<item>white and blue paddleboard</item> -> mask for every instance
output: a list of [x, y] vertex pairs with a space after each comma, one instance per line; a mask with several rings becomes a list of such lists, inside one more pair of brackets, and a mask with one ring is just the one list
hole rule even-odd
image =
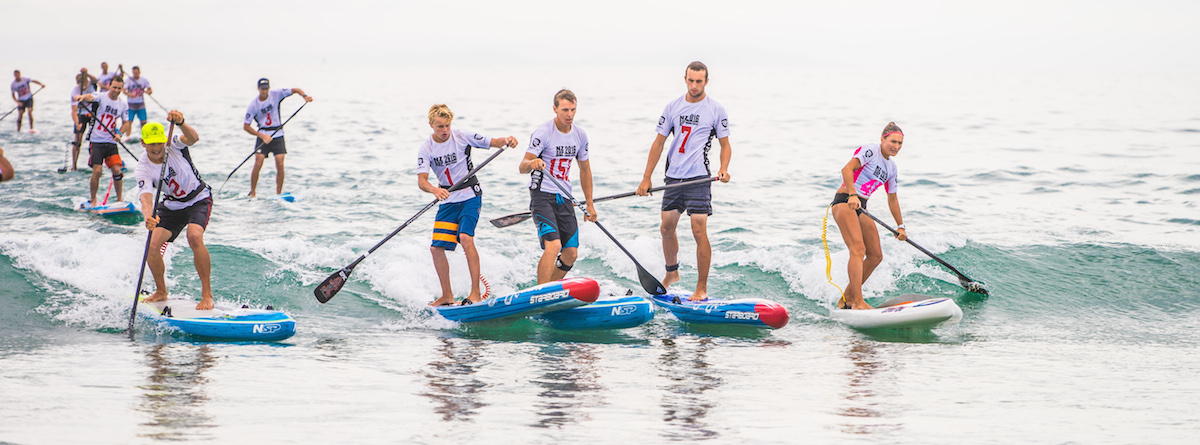
[[289, 202], [295, 202], [299, 199], [291, 193], [289, 192], [281, 194], [272, 196], [271, 199], [279, 200]]
[[191, 336], [209, 339], [241, 341], [277, 341], [286, 339], [294, 335], [296, 321], [285, 313], [271, 309], [226, 309], [218, 307], [208, 310], [196, 310], [197, 301], [189, 299], [170, 299], [163, 301], [138, 304], [138, 314], [163, 326], [171, 327]]
[[934, 328], [946, 324], [952, 324], [961, 320], [963, 314], [961, 308], [950, 298], [913, 294], [908, 294], [890, 300], [873, 309], [866, 310], [832, 309], [830, 315], [835, 320], [856, 329]]
[[91, 206], [91, 201], [85, 201], [78, 206], [76, 210], [80, 211], [84, 211], [105, 216], [111, 216], [135, 214], [139, 213], [134, 204], [135, 203], [124, 201], [111, 201], [106, 204]]
[[554, 328], [566, 330], [604, 329], [623, 329], [638, 326], [651, 320], [654, 316], [654, 308], [650, 301], [638, 296], [623, 296], [597, 299], [594, 303], [566, 310], [555, 311], [541, 314], [537, 318], [546, 322]]
[[569, 309], [595, 302], [599, 294], [599, 286], [596, 281], [588, 278], [572, 278], [542, 284], [507, 296], [488, 298], [482, 301], [467, 305], [439, 306], [434, 308], [440, 315], [450, 320], [460, 322], [474, 322], [530, 316], [546, 312]]
[[788, 323], [790, 316], [786, 308], [773, 301], [756, 298], [725, 300], [709, 298], [698, 301], [689, 300], [691, 292], [670, 292], [665, 295], [655, 295], [648, 297], [658, 306], [668, 310], [677, 318], [687, 323], [734, 325], [778, 329], [783, 327]]

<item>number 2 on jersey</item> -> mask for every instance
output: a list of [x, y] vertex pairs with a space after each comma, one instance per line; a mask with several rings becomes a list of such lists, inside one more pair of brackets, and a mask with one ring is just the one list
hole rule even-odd
[[685, 153], [685, 148], [688, 140], [692, 132], [692, 126], [681, 126], [681, 132], [683, 135], [682, 143], [680, 144], [678, 152], [682, 154]]

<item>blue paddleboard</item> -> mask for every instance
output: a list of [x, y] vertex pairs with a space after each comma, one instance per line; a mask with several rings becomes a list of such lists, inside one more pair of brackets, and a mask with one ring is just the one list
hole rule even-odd
[[295, 334], [295, 320], [285, 313], [269, 309], [228, 309], [216, 308], [209, 310], [199, 310], [195, 309], [198, 302], [190, 299], [170, 299], [165, 301], [138, 304], [138, 311], [140, 315], [161, 325], [171, 327], [191, 336], [211, 339], [245, 341], [277, 341], [287, 339]]
[[551, 311], [569, 309], [595, 302], [599, 294], [599, 286], [596, 281], [588, 278], [572, 278], [543, 284], [506, 296], [489, 298], [477, 303], [467, 305], [439, 306], [435, 308], [440, 315], [450, 320], [460, 322], [473, 322], [529, 316]]
[[665, 295], [657, 295], [649, 297], [655, 304], [668, 310], [680, 320], [688, 323], [736, 325], [777, 329], [786, 325], [789, 320], [789, 314], [786, 308], [779, 304], [769, 300], [754, 298], [731, 300], [724, 300], [709, 298], [699, 301], [689, 301], [690, 292], [670, 292]]
[[651, 320], [654, 316], [654, 308], [650, 301], [638, 296], [622, 296], [601, 298], [591, 304], [570, 309], [544, 313], [537, 317], [555, 328], [566, 330], [601, 329], [623, 329], [638, 326]]
[[86, 211], [100, 215], [109, 216], [135, 214], [139, 213], [132, 202], [120, 201], [113, 201], [103, 205], [91, 206], [91, 201], [85, 201], [76, 209], [79, 211]]
[[272, 196], [271, 199], [281, 200], [288, 202], [296, 202], [298, 198], [289, 192], [281, 194]]

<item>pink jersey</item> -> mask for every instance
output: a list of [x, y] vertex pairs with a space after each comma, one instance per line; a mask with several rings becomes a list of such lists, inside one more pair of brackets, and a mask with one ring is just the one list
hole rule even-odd
[[853, 172], [855, 181], [854, 186], [855, 192], [862, 197], [869, 197], [879, 186], [884, 186], [886, 194], [895, 194], [898, 188], [897, 177], [898, 170], [896, 164], [891, 159], [884, 159], [879, 143], [861, 145], [852, 156], [860, 161], [861, 167]]

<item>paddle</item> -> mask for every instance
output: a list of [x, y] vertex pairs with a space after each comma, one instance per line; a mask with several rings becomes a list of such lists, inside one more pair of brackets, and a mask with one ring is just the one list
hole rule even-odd
[[[525, 212], [509, 215], [491, 220], [490, 223], [499, 228], [503, 228], [524, 222], [532, 217], [532, 213], [527, 211]], [[717, 176], [712, 178], [701, 178], [689, 181], [665, 185], [648, 189], [647, 192], [653, 192], [671, 188], [718, 180]], [[593, 199], [593, 202], [599, 202], [617, 199], [636, 195], [636, 191], [623, 193]]]
[[[350, 264], [329, 276], [319, 285], [314, 290], [314, 295], [320, 303], [326, 303], [338, 293], [347, 281], [354, 268], [368, 256], [417, 219], [441, 200], [435, 199], [419, 211], [378, 243]], [[448, 189], [448, 192], [453, 192], [463, 188], [475, 174], [504, 151], [506, 147], [501, 147], [478, 166], [468, 172], [463, 180]]]
[[[644, 290], [649, 293], [655, 295], [662, 295], [667, 293], [666, 288], [636, 260], [636, 259], [604, 226], [597, 221], [595, 221], [596, 226], [600, 228], [634, 263], [638, 271], [639, 281]], [[552, 175], [548, 169], [542, 168], [543, 176], [551, 179], [568, 199], [583, 211], [585, 217], [589, 216], [585, 206], [577, 201], [571, 194], [566, 186], [557, 178]]]
[[[3, 116], [1, 118], [0, 116], [0, 121], [6, 118], [20, 107], [20, 105], [17, 106], [13, 106], [15, 107]], [[43, 89], [44, 89], [44, 85], [40, 86], [38, 90], [36, 90], [32, 95], [31, 93], [31, 98], [34, 96]]]
[[[153, 230], [149, 230], [146, 239], [143, 256], [139, 268], [139, 273], [136, 287], [134, 293], [134, 303], [130, 315], [128, 327], [128, 331], [131, 337], [134, 332], [134, 325], [137, 307], [140, 297], [143, 280], [150, 247]], [[170, 147], [164, 146], [164, 151], [163, 164], [160, 171], [160, 177], [156, 190], [154, 204], [152, 210], [152, 217], [156, 217], [163, 183], [167, 174], [167, 159]], [[175, 125], [172, 121], [169, 128], [167, 137], [168, 145], [172, 139]]]
[[[909, 239], [904, 240], [914, 247], [927, 255], [948, 269], [958, 277], [960, 286], [971, 292], [987, 295], [988, 292], [982, 283], [973, 280], [945, 261]], [[899, 235], [898, 231], [889, 226], [881, 220], [868, 212], [864, 209], [860, 209], [863, 213], [894, 234]]]
[[166, 107], [165, 107], [160, 103], [150, 94], [146, 94], [145, 96], [151, 98], [153, 102], [161, 108], [164, 112], [169, 114], [169, 112]]
[[[258, 138], [258, 142], [252, 152], [228, 175], [226, 179], [218, 189], [218, 194], [222, 191], [224, 186], [230, 179], [234, 173], [252, 157], [256, 154], [263, 144], [262, 140]], [[309, 102], [305, 102], [287, 119], [279, 127], [275, 129], [269, 137], [274, 138], [274, 135], [279, 131]]]

